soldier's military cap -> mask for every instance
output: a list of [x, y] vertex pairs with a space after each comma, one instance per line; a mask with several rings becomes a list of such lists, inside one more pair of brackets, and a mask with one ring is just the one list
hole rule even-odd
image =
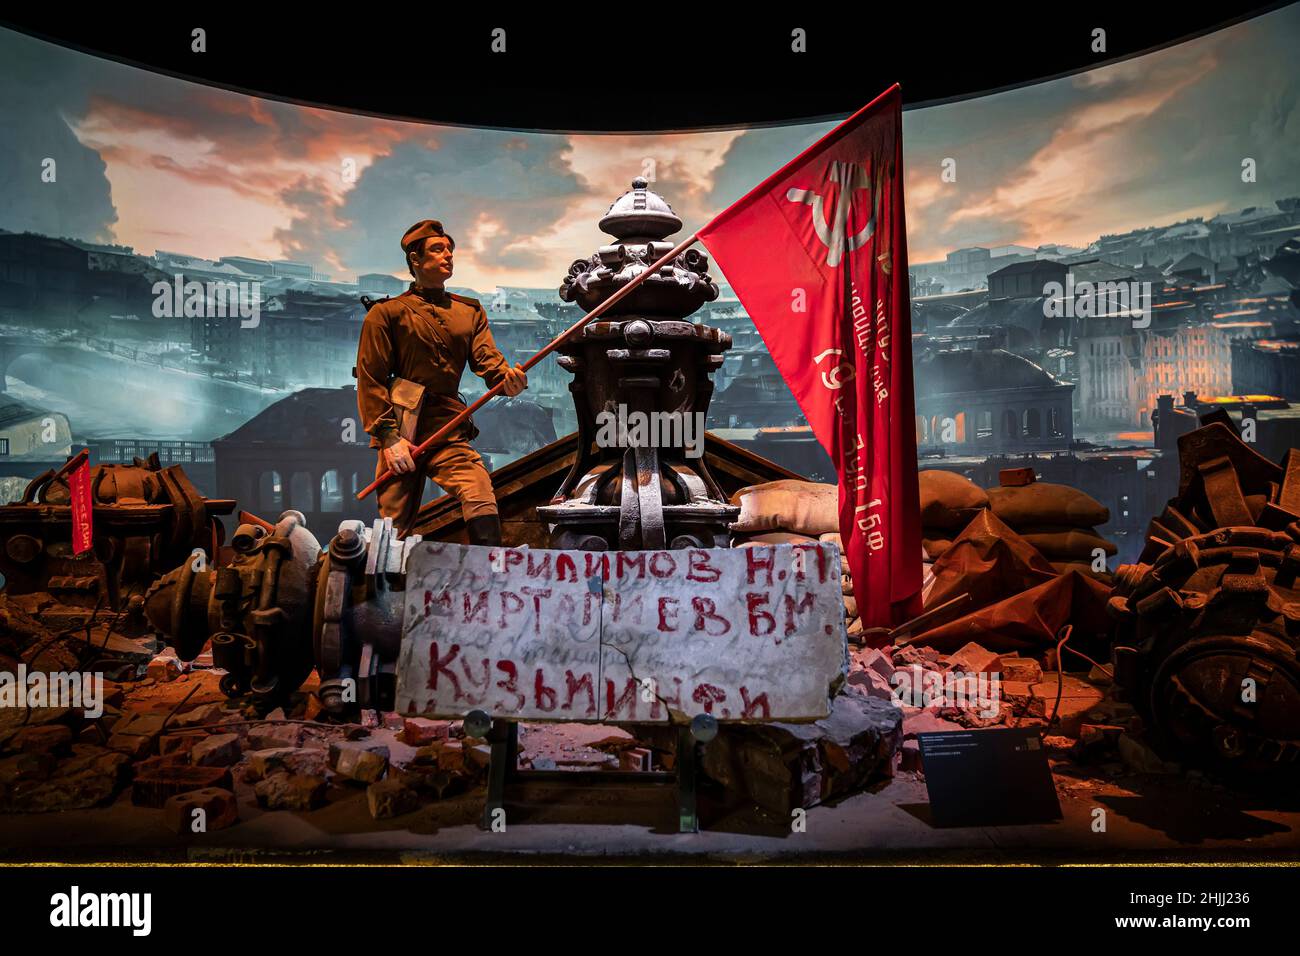
[[442, 237], [448, 240], [452, 249], [454, 250], [454, 239], [445, 233], [441, 221], [428, 219], [419, 221], [410, 227], [402, 236], [401, 245], [404, 253], [408, 253], [417, 242], [430, 237]]

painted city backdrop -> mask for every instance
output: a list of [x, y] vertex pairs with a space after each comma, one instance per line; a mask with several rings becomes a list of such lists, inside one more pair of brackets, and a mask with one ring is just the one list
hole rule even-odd
[[[693, 230], [830, 129], [835, 123], [650, 135], [540, 134], [407, 123], [287, 104], [170, 79], [0, 30], [0, 496], [15, 500], [28, 479], [82, 446], [100, 463], [158, 454], [164, 464], [182, 462], [201, 490], [271, 514], [292, 506], [328, 532], [339, 519], [374, 515], [351, 499], [375, 466], [356, 418], [352, 371], [364, 303], [405, 289], [399, 236], [415, 220], [439, 217], [457, 240], [454, 289], [482, 299], [503, 352], [522, 361], [581, 314], [556, 295], [570, 264], [608, 241], [595, 224], [636, 175], [646, 178]], [[1112, 510], [1103, 531], [1130, 561], [1177, 479], [1173, 424], [1217, 406], [1257, 424], [1260, 450], [1273, 458], [1300, 440], [1300, 316], [1293, 293], [1300, 228], [1300, 6], [1292, 5], [1196, 40], [1093, 71], [961, 102], [907, 110], [904, 133], [920, 465], [958, 470], [989, 486], [1001, 468], [1031, 460], [1043, 478], [1083, 487]], [[719, 275], [724, 293], [694, 317], [731, 333], [735, 342], [717, 379], [709, 424], [716, 433], [821, 481], [834, 476], [744, 311]], [[481, 412], [479, 450], [498, 467], [574, 429], [568, 374], [549, 361], [531, 372], [528, 392]], [[214, 288], [249, 293], [220, 308]], [[482, 382], [466, 374], [465, 397], [482, 393]]]

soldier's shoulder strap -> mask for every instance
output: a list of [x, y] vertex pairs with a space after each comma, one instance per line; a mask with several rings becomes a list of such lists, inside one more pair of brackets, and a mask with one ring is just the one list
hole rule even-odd
[[448, 294], [451, 299], [468, 305], [476, 309], [481, 309], [482, 307], [480, 300], [469, 296], [449, 292]]

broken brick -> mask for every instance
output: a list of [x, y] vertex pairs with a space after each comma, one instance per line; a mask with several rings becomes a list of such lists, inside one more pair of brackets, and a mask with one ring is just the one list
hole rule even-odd
[[367, 789], [367, 802], [369, 811], [373, 819], [388, 819], [409, 813], [419, 808], [419, 796], [415, 791], [396, 779], [379, 781], [371, 784]]
[[415, 717], [405, 719], [399, 738], [406, 744], [416, 747], [422, 747], [436, 740], [446, 740], [449, 735], [449, 722]]
[[171, 765], [153, 765], [145, 772], [138, 768], [132, 787], [132, 803], [138, 806], [161, 808], [169, 798], [178, 794], [211, 787], [231, 789], [232, 785], [229, 768], [175, 764]]
[[292, 748], [276, 748], [249, 752], [245, 778], [251, 782], [264, 779], [274, 773], [292, 773], [323, 776], [327, 768], [327, 752], [322, 749]]
[[175, 795], [164, 803], [164, 823], [170, 832], [180, 835], [219, 830], [233, 825], [238, 819], [238, 810], [234, 793], [226, 789], [211, 787]]
[[341, 777], [365, 783], [374, 783], [381, 779], [386, 771], [390, 754], [387, 746], [375, 743], [367, 743], [335, 742], [329, 747], [329, 766]]
[[0, 759], [0, 787], [9, 786], [21, 781], [46, 779], [53, 770], [57, 760], [50, 753], [28, 752]]
[[147, 664], [146, 677], [160, 683], [173, 681], [184, 672], [183, 664], [174, 656], [157, 656]]
[[1034, 659], [1015, 656], [1003, 656], [1000, 660], [998, 667], [1002, 675], [1003, 681], [1024, 682], [1030, 684], [1041, 682], [1043, 674], [1042, 669], [1038, 662]]
[[999, 692], [1001, 700], [1008, 706], [1014, 715], [1027, 715], [1029, 711], [1029, 703], [1032, 696], [1032, 684], [1024, 681], [1003, 679], [999, 683]]
[[971, 674], [992, 673], [1000, 672], [1000, 659], [999, 655], [986, 649], [977, 643], [971, 642], [965, 645], [949, 656], [948, 666], [950, 670], [956, 670]]
[[65, 750], [71, 746], [73, 736], [71, 728], [63, 724], [48, 724], [39, 726], [25, 727], [19, 730], [10, 742], [10, 746], [25, 753], [51, 753]]
[[254, 789], [258, 804], [266, 809], [300, 811], [313, 809], [324, 804], [327, 786], [324, 776], [286, 773], [276, 773], [257, 783]]
[[115, 731], [109, 738], [107, 745], [108, 749], [124, 754], [133, 761], [149, 756], [153, 753], [157, 740], [155, 736], [139, 734], [119, 733]]
[[230, 766], [240, 759], [241, 753], [239, 735], [231, 733], [212, 735], [194, 745], [190, 751], [191, 764], [207, 766]]
[[915, 739], [904, 740], [900, 752], [900, 771], [918, 773], [923, 771], [919, 741]]
[[[98, 747], [75, 744], [70, 758], [61, 762], [44, 779], [19, 781], [1, 790], [0, 810], [8, 812], [55, 812], [94, 807], [108, 802], [122, 786], [127, 759], [124, 755]], [[32, 758], [44, 761], [52, 760], [49, 754], [21, 754], [19, 758]]]
[[188, 754], [197, 743], [206, 739], [208, 735], [203, 731], [188, 731], [181, 733], [170, 733], [160, 736], [158, 742], [158, 751], [160, 755], [179, 753]]
[[263, 723], [250, 726], [248, 732], [248, 740], [250, 748], [256, 750], [271, 749], [288, 747], [295, 748], [301, 744], [301, 726], [296, 724], [283, 724]]
[[625, 749], [619, 752], [619, 769], [626, 771], [649, 771], [651, 767], [651, 752], [645, 748], [636, 747]]
[[459, 740], [448, 741], [438, 750], [437, 761], [438, 768], [447, 772], [456, 773], [464, 771], [465, 767], [465, 761], [463, 745]]
[[1102, 699], [1102, 692], [1085, 681], [1066, 675], [1061, 676], [1061, 699], [1058, 707], [1056, 703], [1058, 691], [1058, 681], [1056, 675], [1046, 673], [1042, 682], [1032, 685], [1029, 706], [1029, 715], [1037, 717], [1050, 717], [1055, 707], [1058, 723], [1053, 729], [1068, 736], [1077, 737], [1087, 715]]
[[474, 744], [463, 749], [463, 752], [467, 763], [477, 770], [482, 770], [487, 768], [490, 762], [491, 754], [491, 746], [487, 744]]

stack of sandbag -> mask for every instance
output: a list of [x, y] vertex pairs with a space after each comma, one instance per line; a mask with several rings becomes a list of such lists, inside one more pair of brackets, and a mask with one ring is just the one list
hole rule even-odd
[[731, 527], [734, 547], [827, 541], [835, 544], [840, 550], [842, 565], [842, 584], [850, 639], [856, 638], [862, 631], [842, 543], [839, 532], [838, 491], [837, 485], [790, 479], [743, 487], [731, 497], [730, 503], [741, 507], [741, 515]]
[[1108, 558], [1118, 553], [1116, 545], [1100, 536], [1094, 528], [1109, 521], [1109, 510], [1085, 492], [1065, 485], [1037, 481], [1031, 468], [1004, 469], [1000, 475], [1000, 486], [988, 490], [987, 495], [992, 512], [1042, 554], [1059, 573], [1075, 570], [1109, 584], [1112, 577], [1098, 557]]
[[919, 472], [919, 483], [923, 547], [932, 562], [942, 557], [965, 527], [989, 506], [989, 498], [985, 491], [973, 482], [958, 473], [941, 470], [924, 470]]
[[969, 595], [968, 612], [1000, 601], [1007, 597], [1052, 580], [1057, 574], [1046, 558], [991, 511], [982, 512], [959, 533], [953, 545], [933, 566], [934, 584], [925, 596], [926, 608], [932, 609], [962, 595]]

